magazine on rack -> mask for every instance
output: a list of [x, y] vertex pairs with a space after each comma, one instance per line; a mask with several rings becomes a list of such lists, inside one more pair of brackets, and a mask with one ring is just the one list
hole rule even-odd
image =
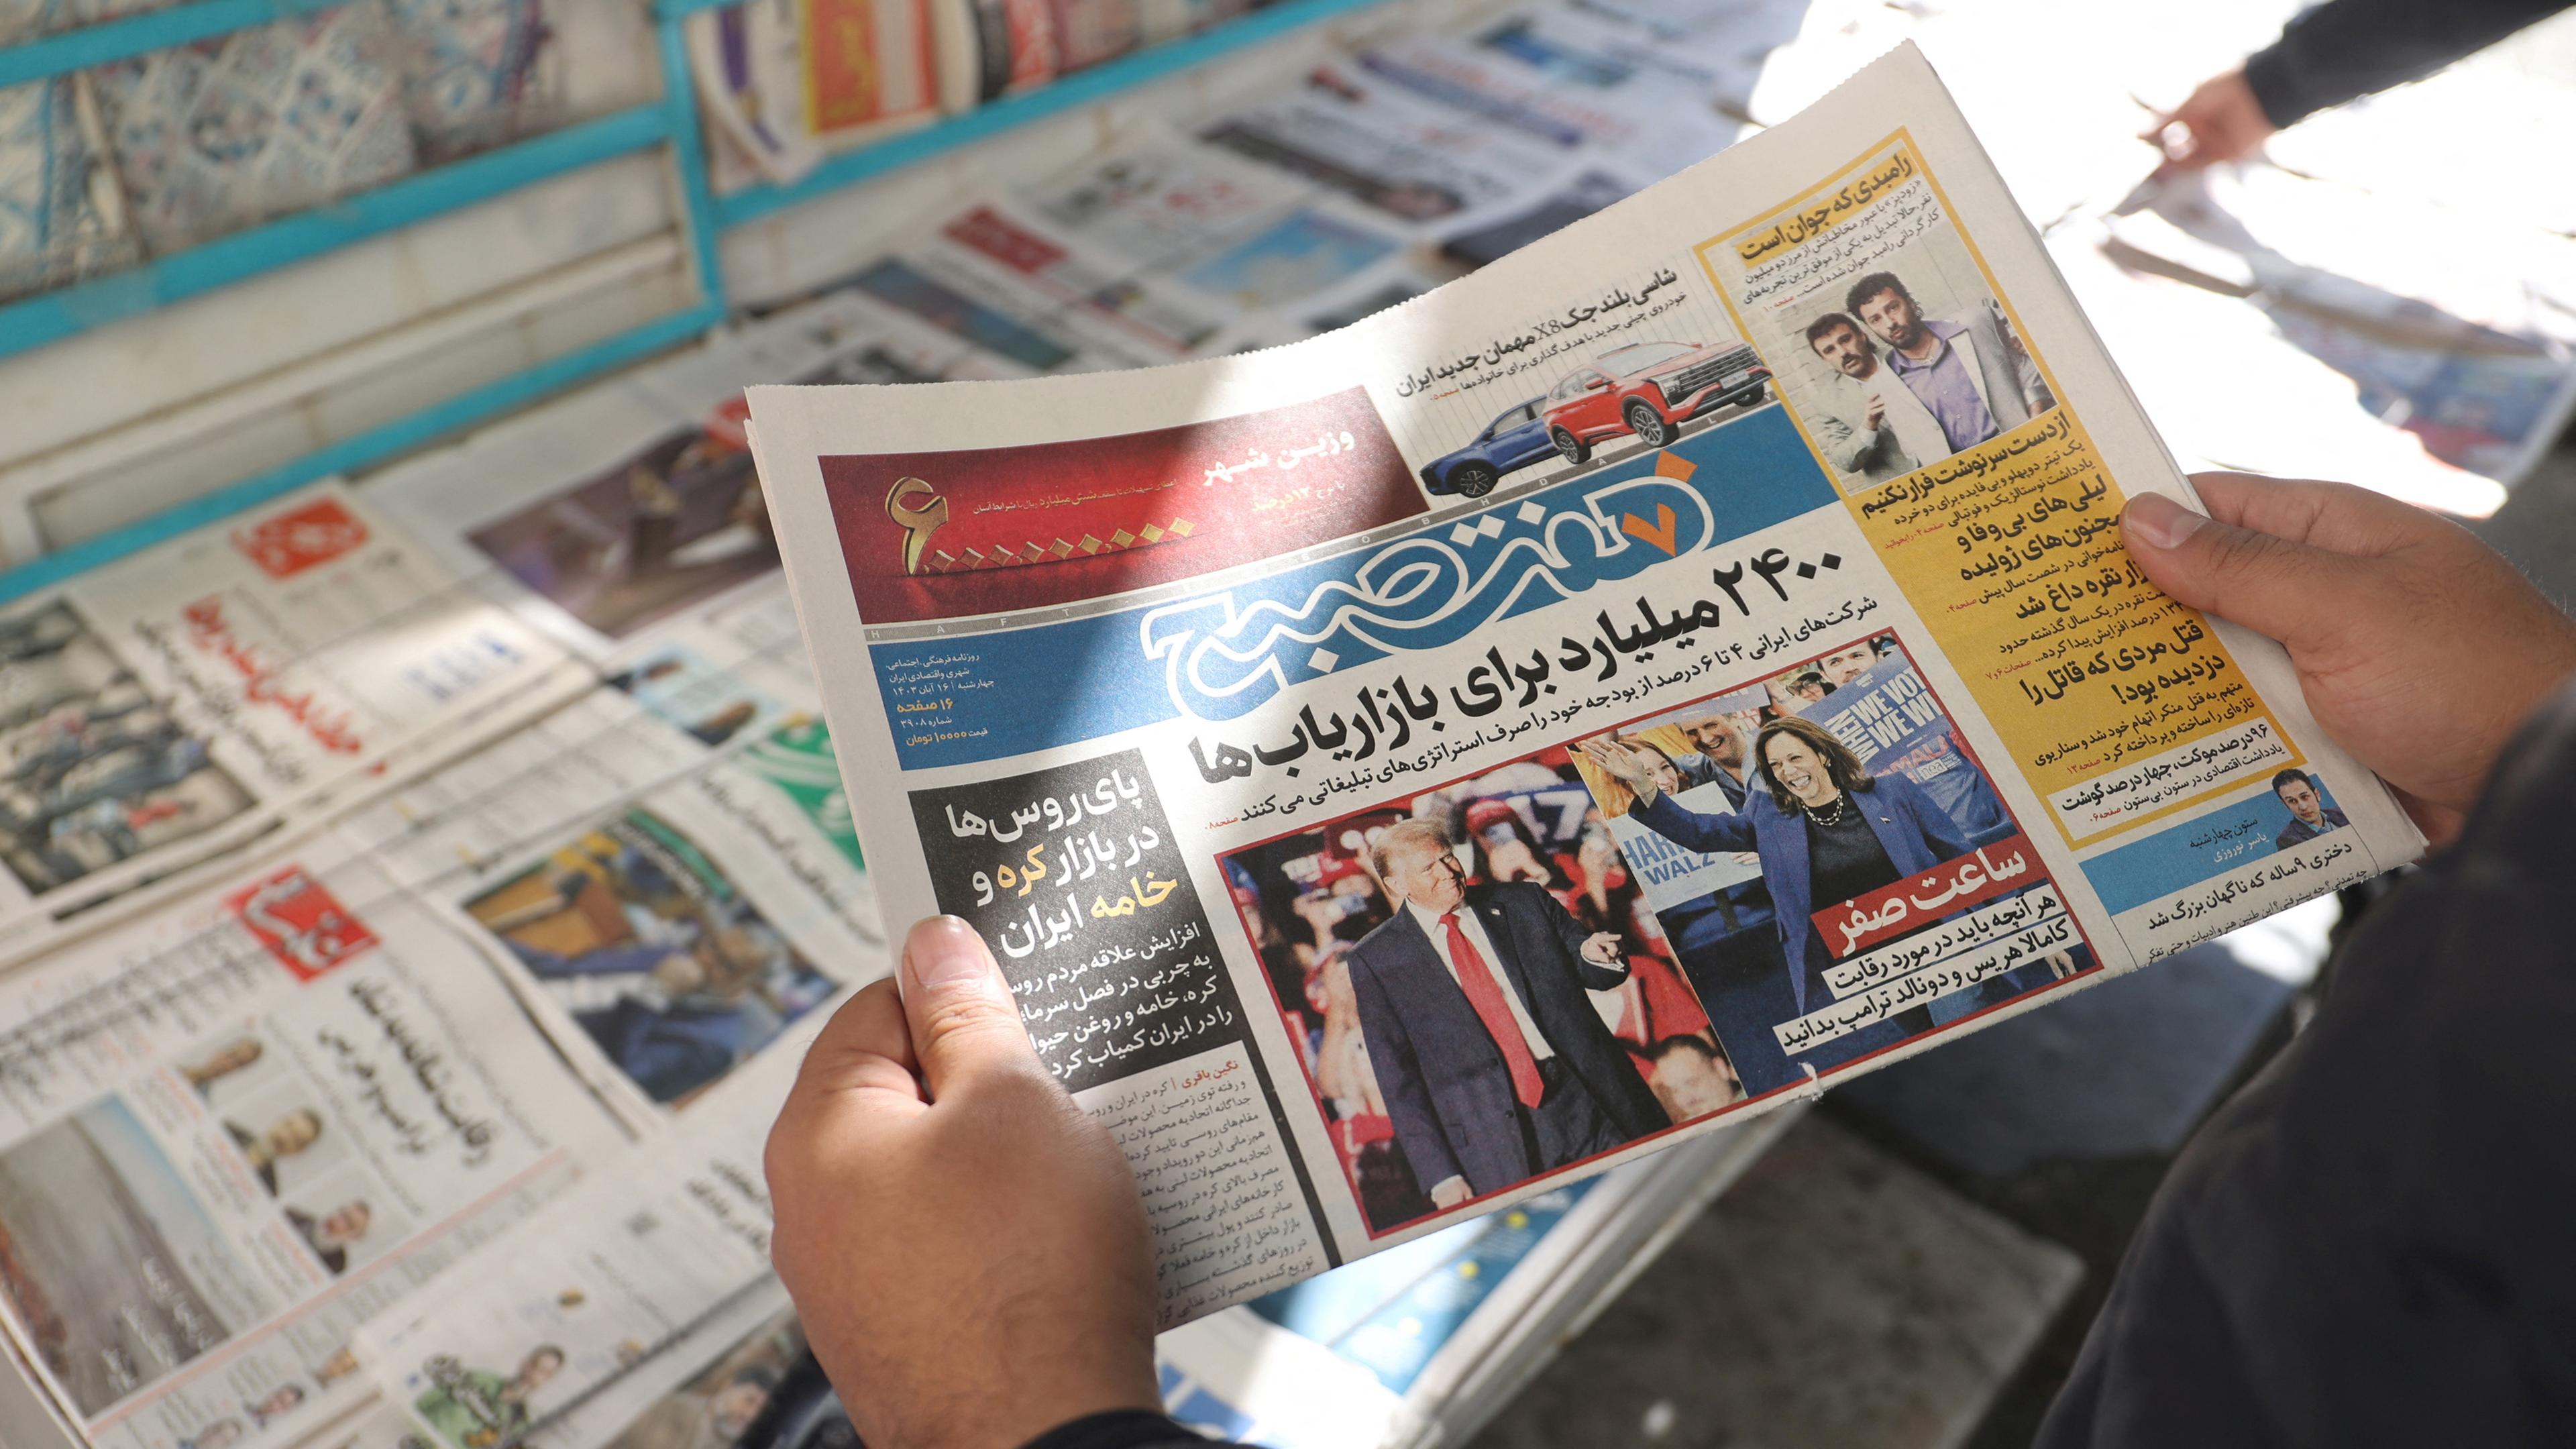
[[2323, 737], [2278, 647], [2163, 597], [2127, 561], [2117, 520], [2131, 493], [2191, 494], [1929, 65], [1908, 46], [1872, 64], [1810, 111], [1431, 294], [1311, 342], [1147, 372], [929, 386], [754, 388], [751, 438], [849, 789], [888, 804], [858, 822], [888, 921], [948, 911], [976, 923], [1011, 977], [1040, 1057], [1121, 1138], [1156, 1209], [1165, 1319], [1174, 1324], [1782, 1103], [2413, 857], [2423, 842], [2381, 784]]

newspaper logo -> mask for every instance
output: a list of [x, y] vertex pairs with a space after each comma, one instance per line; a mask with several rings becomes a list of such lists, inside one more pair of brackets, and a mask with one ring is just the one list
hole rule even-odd
[[363, 545], [370, 538], [369, 529], [338, 500], [326, 498], [235, 530], [231, 535], [234, 546], [272, 579], [282, 580], [339, 557]]
[[1586, 486], [1554, 508], [1535, 498], [1337, 560], [1152, 609], [1140, 620], [1141, 652], [1163, 664], [1169, 697], [1184, 714], [1213, 722], [1241, 717], [1288, 689], [1335, 671], [1395, 654], [1450, 647], [1485, 625], [1625, 579], [1717, 542], [1720, 531], [1707, 499], [1689, 485], [1694, 466], [1676, 455], [1660, 454], [1652, 471], [1601, 486]]
[[230, 897], [226, 904], [237, 920], [299, 981], [310, 981], [380, 944], [370, 931], [300, 866], [292, 866]]

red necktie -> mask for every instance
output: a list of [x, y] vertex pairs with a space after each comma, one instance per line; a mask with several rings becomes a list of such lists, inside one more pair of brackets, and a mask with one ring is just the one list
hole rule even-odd
[[1544, 1087], [1539, 1068], [1504, 996], [1504, 988], [1493, 970], [1465, 934], [1454, 911], [1441, 914], [1440, 920], [1446, 929], [1449, 954], [1459, 985], [1501, 1052], [1513, 1083], [1515, 1095], [1522, 1107], [1536, 1109], [1544, 1096]]

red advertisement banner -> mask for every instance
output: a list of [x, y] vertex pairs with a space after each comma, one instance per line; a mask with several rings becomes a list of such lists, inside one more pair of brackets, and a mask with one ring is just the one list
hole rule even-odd
[[1285, 554], [1425, 513], [1428, 507], [1364, 390], [1354, 387], [1310, 402], [1187, 426], [1038, 446], [895, 454], [826, 456], [819, 461], [861, 617], [875, 624], [954, 618], [1088, 601]]

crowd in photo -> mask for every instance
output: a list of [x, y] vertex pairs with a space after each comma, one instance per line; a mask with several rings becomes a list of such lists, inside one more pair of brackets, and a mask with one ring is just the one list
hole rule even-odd
[[[1726, 1106], [1742, 1094], [1672, 947], [1565, 749], [1557, 746], [1485, 774], [1227, 857], [1229, 882], [1373, 1229], [1381, 1231]], [[1434, 996], [1414, 995], [1434, 971], [1458, 983]]]
[[2016, 834], [2016, 827], [1987, 778], [1893, 636], [1882, 635], [1833, 649], [1744, 688], [1580, 743], [1577, 765], [1631, 860], [1655, 876], [1662, 936], [1710, 1015], [1716, 1038], [1743, 1089], [1754, 1096], [1790, 1086], [2082, 969], [2080, 946], [1903, 1010], [1797, 1052], [1783, 1047], [1777, 1029], [1838, 1000], [1824, 976], [1842, 955], [1813, 923], [1817, 910], [1868, 895]]

